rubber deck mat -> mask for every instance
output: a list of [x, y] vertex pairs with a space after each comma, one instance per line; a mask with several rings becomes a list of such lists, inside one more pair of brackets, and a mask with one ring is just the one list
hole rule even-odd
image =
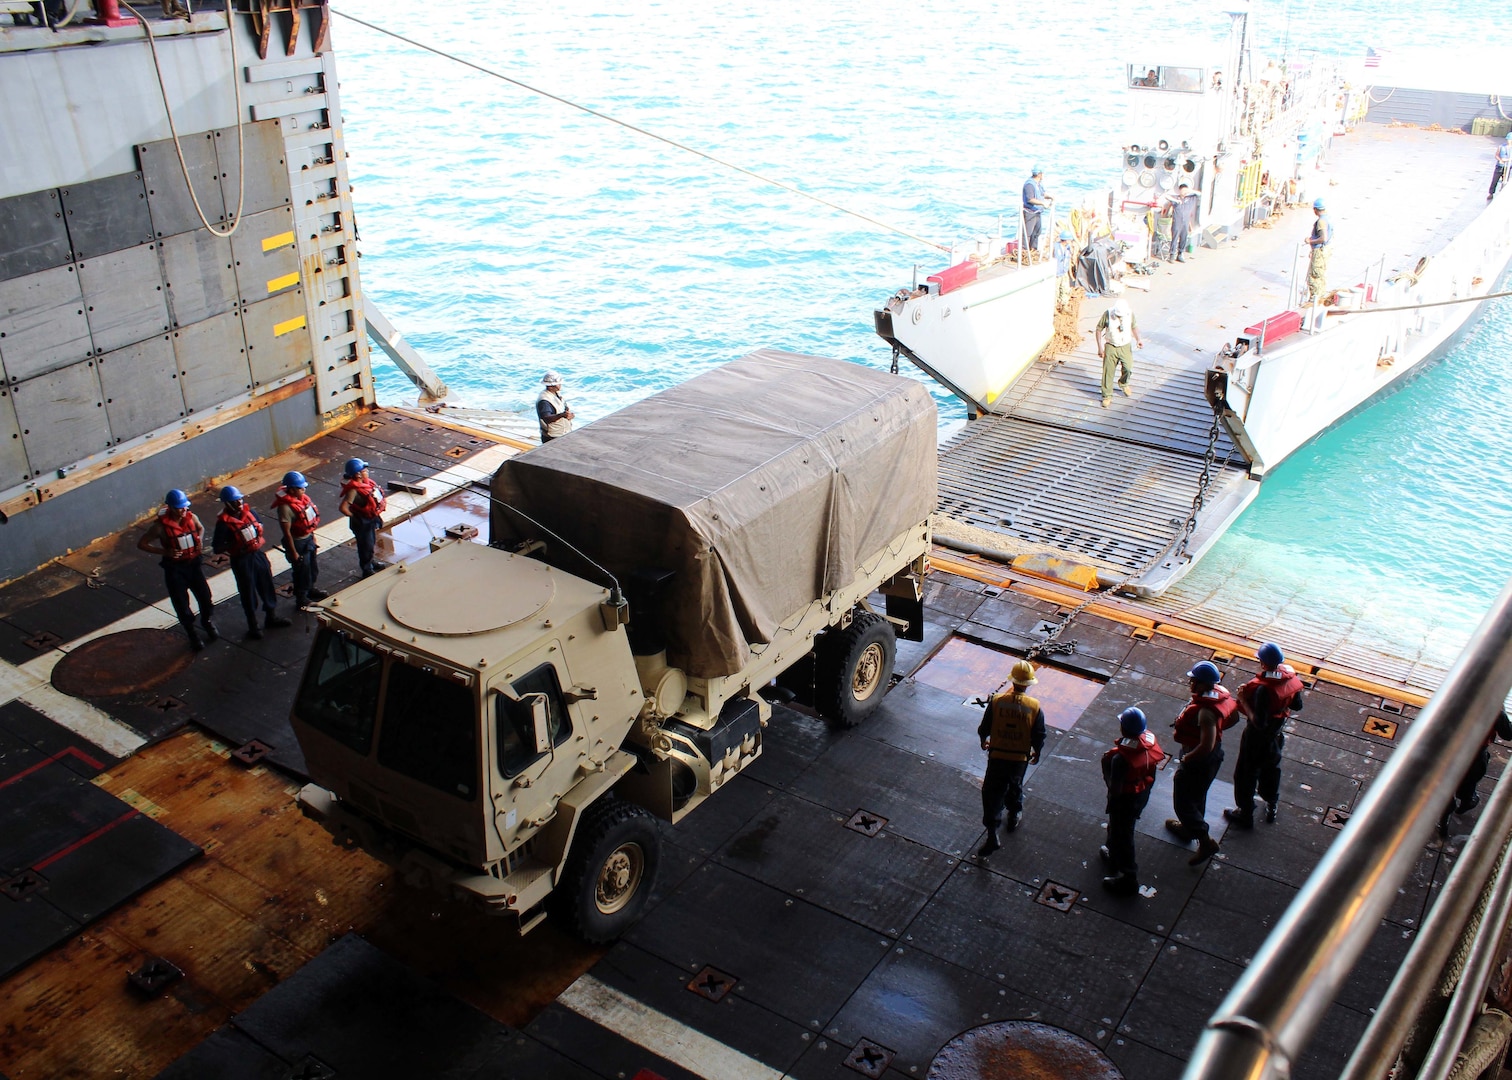
[[355, 934], [346, 935], [158, 1075], [158, 1080], [261, 1080], [265, 1077], [422, 1077], [433, 1080], [591, 1076], [538, 1042], [502, 1024], [447, 993]]
[[[110, 762], [92, 747], [85, 749], [61, 735], [51, 739], [59, 747], [47, 754], [35, 745], [49, 722], [12, 702], [0, 715], [0, 977], [8, 975], [199, 854], [200, 849], [88, 780]], [[32, 729], [30, 740], [15, 731], [24, 724]]]

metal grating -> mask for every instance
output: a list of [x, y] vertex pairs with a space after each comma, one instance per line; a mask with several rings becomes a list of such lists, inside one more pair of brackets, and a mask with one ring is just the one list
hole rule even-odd
[[[1139, 569], [1166, 545], [1188, 512], [1201, 469], [1201, 459], [1181, 452], [1125, 442], [1099, 434], [1028, 422], [1012, 417], [988, 417], [970, 423], [965, 431], [940, 449], [940, 509], [949, 516], [970, 525], [1032, 543], [1054, 546], [1124, 572]], [[1219, 469], [1208, 497], [1215, 502], [1247, 481], [1242, 466]]]

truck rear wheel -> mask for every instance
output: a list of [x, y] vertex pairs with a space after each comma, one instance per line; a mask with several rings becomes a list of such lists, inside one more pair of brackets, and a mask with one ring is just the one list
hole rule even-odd
[[642, 807], [608, 796], [591, 805], [580, 823], [558, 892], [559, 903], [574, 932], [590, 944], [605, 944], [617, 938], [641, 916], [653, 887], [659, 859], [659, 836], [654, 818]]
[[839, 727], [850, 728], [858, 725], [881, 703], [893, 670], [896, 646], [895, 632], [890, 622], [870, 612], [858, 612], [847, 629], [829, 631], [819, 647], [815, 684], [816, 705], [819, 713]]

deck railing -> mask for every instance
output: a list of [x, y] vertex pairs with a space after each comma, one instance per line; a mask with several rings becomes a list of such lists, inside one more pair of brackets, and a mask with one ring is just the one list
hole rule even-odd
[[[1260, 1080], [1289, 1074], [1433, 833], [1463, 774], [1481, 746], [1512, 685], [1512, 586], [1507, 585], [1439, 689], [1417, 719], [1345, 827], [1203, 1032], [1185, 1074], [1186, 1080]], [[1512, 875], [1500, 871], [1512, 820], [1512, 781], [1498, 787], [1344, 1074], [1350, 1080], [1371, 1080], [1386, 1075], [1430, 995], [1447, 981], [1458, 984], [1417, 1077], [1421, 1080], [1446, 1076], [1481, 1005], [1497, 949], [1506, 927]], [[1442, 974], [1450, 952], [1462, 938], [1469, 957], [1456, 979]]]

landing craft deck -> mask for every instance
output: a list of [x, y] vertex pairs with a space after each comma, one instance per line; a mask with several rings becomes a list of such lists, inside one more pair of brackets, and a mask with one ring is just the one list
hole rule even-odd
[[[971, 422], [941, 449], [942, 511], [968, 525], [1002, 537], [1002, 551], [1049, 545], [1087, 562], [1114, 581], [1146, 568], [1184, 522], [1197, 488], [1213, 415], [1203, 393], [1204, 374], [1242, 330], [1286, 310], [1299, 246], [1314, 216], [1304, 204], [1213, 249], [1200, 248], [1184, 265], [1163, 265], [1152, 277], [1134, 277], [1124, 296], [1134, 311], [1147, 347], [1137, 350], [1130, 397], [1116, 393], [1109, 409], [1099, 407], [1101, 364], [1092, 339], [1095, 323], [1111, 300], [1089, 296], [1082, 306], [1079, 346], [1064, 354], [1038, 360], [999, 400], [1000, 411]], [[1364, 124], [1334, 141], [1316, 189], [1328, 204], [1337, 237], [1329, 266], [1330, 287], [1377, 281], [1431, 260], [1458, 236], [1477, 236], [1477, 218], [1505, 217], [1484, 199], [1493, 140], [1460, 134]], [[1239, 447], [1226, 426], [1216, 439], [1214, 476], [1196, 531], [1180, 557], [1167, 556], [1138, 582], [1152, 595], [1170, 586], [1258, 494], [1258, 477], [1278, 462], [1257, 459], [1255, 445]], [[1308, 364], [1344, 364], [1329, 348], [1330, 341], [1370, 350], [1366, 365], [1375, 368], [1375, 341], [1360, 345], [1344, 329], [1359, 321], [1377, 319], [1384, 350], [1392, 315], [1326, 315], [1327, 329], [1316, 338], [1294, 337], [1287, 344], [1312, 343]], [[1454, 283], [1455, 295], [1492, 291], [1510, 252], [1502, 245], [1504, 222], [1486, 232], [1490, 277]], [[1370, 377], [1383, 389], [1395, 373], [1388, 364]], [[1400, 365], [1408, 364], [1410, 328], [1401, 335]], [[1357, 392], [1362, 401], [1376, 391], [1367, 385]], [[1289, 453], [1294, 434], [1279, 442]], [[1298, 409], [1312, 403], [1299, 395]]]

